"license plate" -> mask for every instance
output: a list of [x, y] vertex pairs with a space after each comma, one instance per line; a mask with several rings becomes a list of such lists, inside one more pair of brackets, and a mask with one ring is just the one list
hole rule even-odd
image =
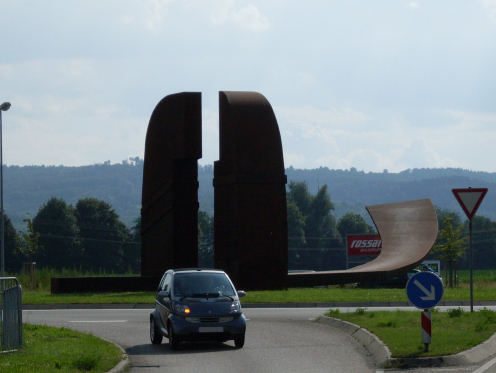
[[224, 328], [222, 327], [199, 327], [199, 332], [202, 333], [222, 333], [224, 330]]

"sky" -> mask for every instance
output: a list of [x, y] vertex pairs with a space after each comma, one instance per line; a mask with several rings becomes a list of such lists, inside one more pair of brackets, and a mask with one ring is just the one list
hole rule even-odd
[[12, 1], [0, 0], [0, 102], [11, 101], [11, 109], [3, 114], [3, 162], [8, 165], [55, 165], [78, 166], [105, 162], [118, 163], [131, 157], [143, 157], [147, 125], [155, 105], [166, 95], [186, 91], [202, 92], [203, 166], [218, 160], [218, 91], [258, 91], [272, 104], [280, 129], [286, 167], [345, 169], [398, 172], [410, 168], [435, 168], [454, 167], [496, 173], [496, 17], [496, 0], [360, 0], [335, 1], [251, 0], [89, 0]]

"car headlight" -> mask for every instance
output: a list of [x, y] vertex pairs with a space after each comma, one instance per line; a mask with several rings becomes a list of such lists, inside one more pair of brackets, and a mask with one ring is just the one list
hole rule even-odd
[[180, 314], [184, 314], [186, 315], [190, 314], [191, 310], [190, 310], [189, 306], [181, 304], [177, 304], [177, 302], [174, 306], [174, 311]]
[[241, 306], [239, 302], [240, 301], [234, 301], [231, 305], [230, 313], [241, 313]]

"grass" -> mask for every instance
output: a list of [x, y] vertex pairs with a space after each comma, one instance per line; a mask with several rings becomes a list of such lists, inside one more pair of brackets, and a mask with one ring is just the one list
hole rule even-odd
[[[242, 299], [242, 303], [299, 303], [368, 302], [407, 302], [405, 289], [367, 289], [350, 287], [329, 286], [316, 288], [295, 288], [279, 291], [249, 291], [246, 297]], [[50, 294], [50, 277], [68, 277], [112, 275], [116, 274], [107, 274], [69, 270], [58, 271], [47, 269], [35, 271], [35, 285], [33, 289], [30, 288], [30, 276], [22, 274], [17, 277], [23, 286], [23, 304], [90, 303], [154, 303], [154, 292], [94, 293], [88, 294]], [[474, 271], [474, 301], [496, 301], [496, 270]], [[442, 300], [450, 301], [469, 300], [468, 271], [459, 271], [460, 286], [452, 289], [446, 288]], [[123, 275], [133, 275], [131, 272]]]
[[328, 315], [337, 318], [354, 323], [370, 331], [381, 339], [390, 349], [393, 357], [414, 357], [437, 356], [454, 354], [472, 348], [489, 338], [496, 330], [496, 313], [488, 310], [482, 310], [474, 313], [464, 312], [460, 309], [456, 309], [449, 312], [432, 312], [432, 342], [429, 347], [429, 352], [425, 353], [423, 343], [421, 343], [420, 312], [394, 311], [370, 312], [360, 309], [353, 313], [340, 313], [335, 310], [331, 310]]
[[87, 271], [75, 269], [64, 269], [58, 270], [50, 268], [45, 268], [41, 269], [35, 269], [33, 279], [31, 282], [31, 277], [29, 273], [10, 274], [8, 275], [16, 277], [23, 287], [23, 289], [49, 291], [50, 289], [50, 282], [52, 277], [82, 277], [105, 276], [139, 276], [139, 274], [132, 273], [131, 271], [121, 274], [110, 272], [101, 272]]
[[129, 292], [107, 293], [93, 293], [71, 294], [52, 294], [47, 290], [42, 290], [36, 291], [23, 289], [22, 302], [24, 304], [96, 304], [101, 303], [108, 304], [129, 303], [133, 304], [138, 303], [149, 303], [151, 306], [155, 301], [155, 292]]
[[[405, 289], [367, 289], [353, 288], [328, 287], [324, 288], [291, 288], [287, 290], [253, 291], [249, 291], [246, 297], [242, 298], [242, 303], [297, 303], [301, 302], [308, 303], [381, 302], [407, 302]], [[23, 290], [23, 304], [92, 303], [107, 303], [111, 304], [118, 303], [154, 303], [155, 292], [135, 292], [68, 294], [52, 294], [47, 290]], [[474, 286], [474, 301], [496, 301], [496, 287], [491, 284], [484, 287]], [[445, 290], [442, 300], [450, 301], [469, 300], [469, 289], [467, 285], [459, 288]]]
[[48, 373], [55, 372], [60, 373], [83, 372], [106, 372], [116, 365], [121, 359], [121, 351], [115, 345], [91, 335], [78, 332], [64, 328], [57, 328], [38, 325], [23, 324], [23, 346], [19, 351], [0, 354], [0, 373], [9, 372], [22, 373], [41, 372]]

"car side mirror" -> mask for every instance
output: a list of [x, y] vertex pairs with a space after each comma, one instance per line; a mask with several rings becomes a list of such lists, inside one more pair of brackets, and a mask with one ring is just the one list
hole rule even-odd
[[170, 297], [170, 293], [167, 291], [159, 291], [158, 293], [158, 297], [161, 298], [166, 298]]
[[246, 292], [242, 290], [238, 290], [240, 291], [237, 291], [238, 297], [241, 297], [239, 298], [246, 296]]

